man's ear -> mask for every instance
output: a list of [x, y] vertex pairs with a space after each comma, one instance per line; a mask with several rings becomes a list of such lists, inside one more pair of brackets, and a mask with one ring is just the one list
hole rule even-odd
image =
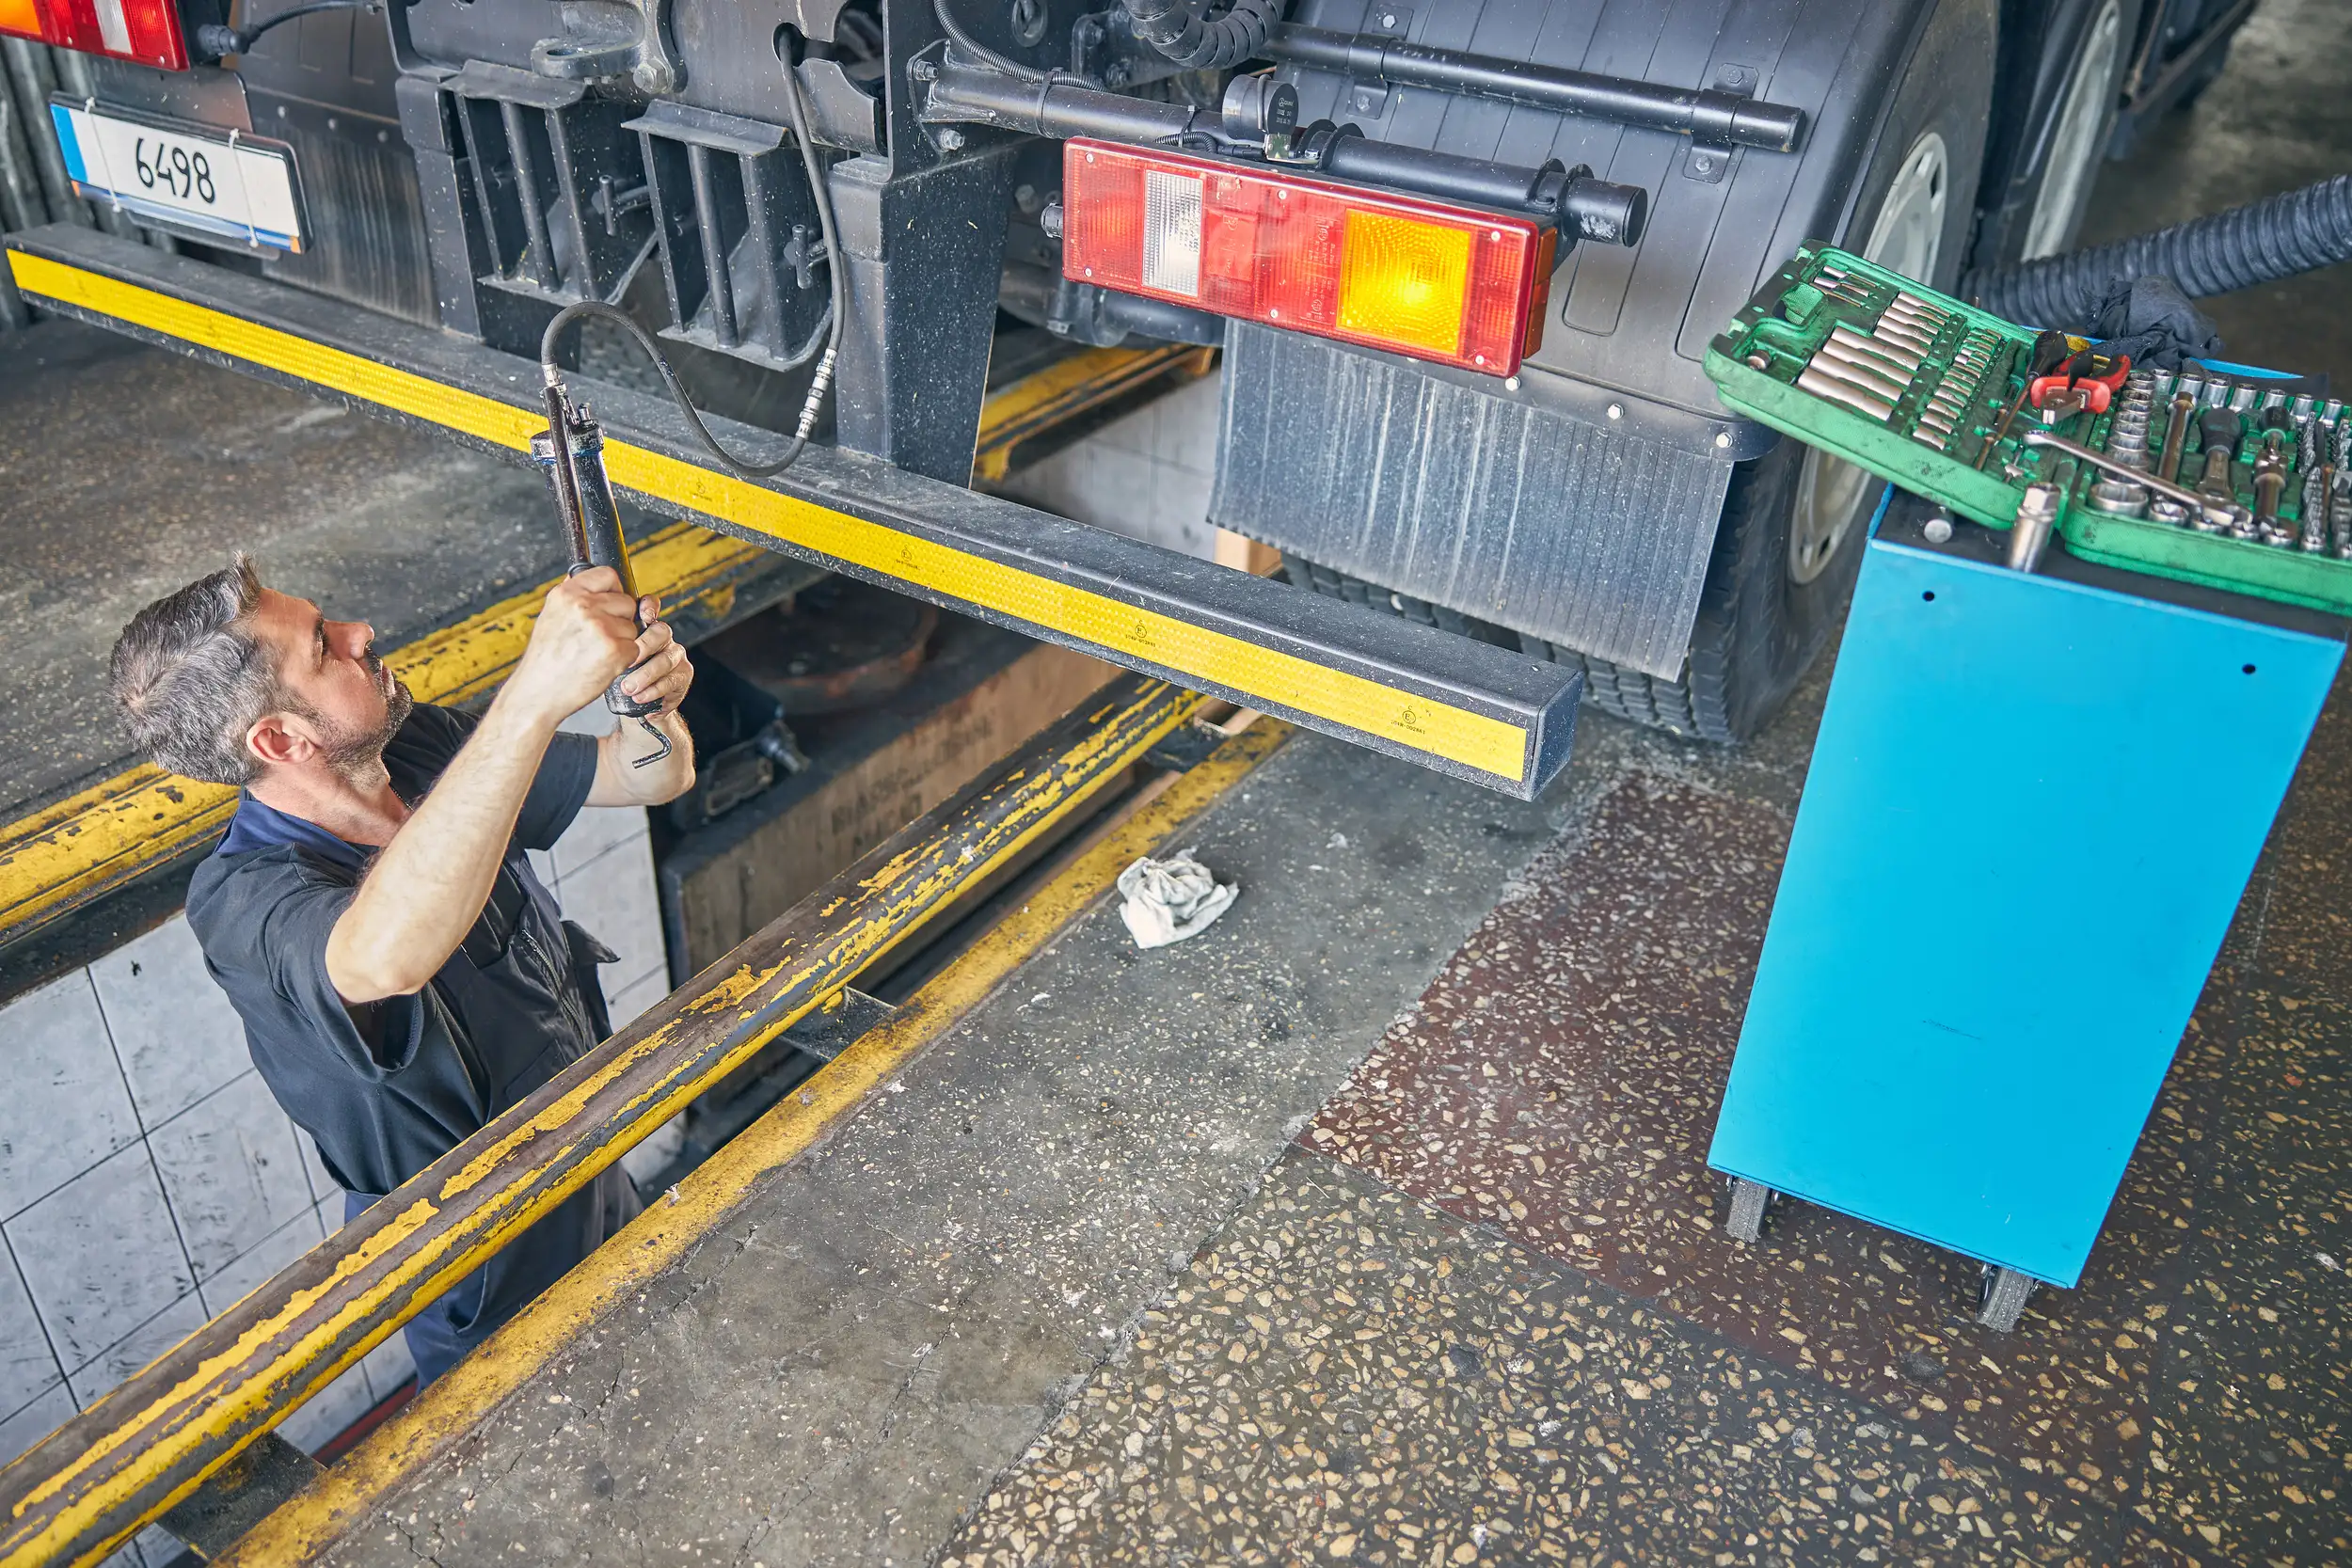
[[317, 742], [307, 722], [293, 715], [279, 712], [266, 715], [249, 727], [246, 738], [247, 751], [267, 768], [298, 764], [318, 753]]

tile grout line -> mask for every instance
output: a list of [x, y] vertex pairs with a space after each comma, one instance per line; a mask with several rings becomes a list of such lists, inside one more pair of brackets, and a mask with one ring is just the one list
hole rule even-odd
[[[95, 976], [88, 965], [84, 965], [83, 973], [90, 988], [90, 993], [106, 1035], [110, 1054], [115, 1061], [125, 1096], [133, 1114], [135, 1123], [139, 1129], [138, 1146], [145, 1154], [177, 1244], [190, 1283], [188, 1290], [129, 1332], [135, 1333], [190, 1295], [196, 1295], [201, 1282], [186, 1241], [184, 1230], [173, 1200], [170, 1185], [165, 1180], [150, 1135], [151, 1130], [148, 1127], [136, 1095], [129, 1085], [127, 1069], [122, 1061], [120, 1049], [117, 1044], [111, 1020], [107, 1015], [103, 999], [95, 983]], [[129, 1338], [127, 1334], [102, 1350], [78, 1370], [86, 1370], [110, 1350]], [[199, 1307], [203, 1307], [202, 1299], [199, 1296]], [[76, 1393], [77, 1409], [81, 1405]]]
[[0, 1248], [5, 1248], [10, 1267], [17, 1278], [35, 1323], [42, 1335], [57, 1371], [56, 1381], [45, 1386], [2, 1419], [8, 1419], [29, 1408], [55, 1388], [65, 1387], [70, 1402], [72, 1397], [64, 1364], [54, 1337], [29, 1288], [29, 1284], [20, 1260], [16, 1257], [12, 1239], [7, 1235], [5, 1226], [0, 1226]]

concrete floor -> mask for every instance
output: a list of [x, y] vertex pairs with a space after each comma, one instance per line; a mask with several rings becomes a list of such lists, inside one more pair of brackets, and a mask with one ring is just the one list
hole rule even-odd
[[0, 641], [14, 652], [0, 671], [0, 817], [12, 817], [134, 760], [104, 687], [105, 659], [121, 625], [144, 604], [249, 549], [272, 584], [316, 599], [330, 615], [371, 621], [388, 650], [559, 570], [564, 553], [537, 475], [437, 439], [75, 323], [50, 320], [0, 339], [0, 531], [9, 542], [15, 581], [0, 599]]

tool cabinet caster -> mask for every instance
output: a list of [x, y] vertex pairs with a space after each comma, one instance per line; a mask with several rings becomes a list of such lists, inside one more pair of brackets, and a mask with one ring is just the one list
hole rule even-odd
[[1766, 1212], [1776, 1195], [1768, 1187], [1746, 1179], [1731, 1178], [1728, 1190], [1728, 1212], [1724, 1227], [1733, 1240], [1746, 1244], [1758, 1242]]
[[2015, 1329], [2036, 1283], [2032, 1277], [2009, 1268], [1986, 1264], [1977, 1322], [1997, 1332], [2007, 1333]]

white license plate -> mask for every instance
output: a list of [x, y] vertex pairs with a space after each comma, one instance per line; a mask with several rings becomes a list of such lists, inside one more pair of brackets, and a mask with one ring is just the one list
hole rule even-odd
[[303, 224], [291, 149], [284, 144], [185, 122], [164, 124], [60, 99], [50, 104], [67, 170], [85, 198], [119, 206], [135, 219], [244, 245], [298, 253], [304, 248]]

